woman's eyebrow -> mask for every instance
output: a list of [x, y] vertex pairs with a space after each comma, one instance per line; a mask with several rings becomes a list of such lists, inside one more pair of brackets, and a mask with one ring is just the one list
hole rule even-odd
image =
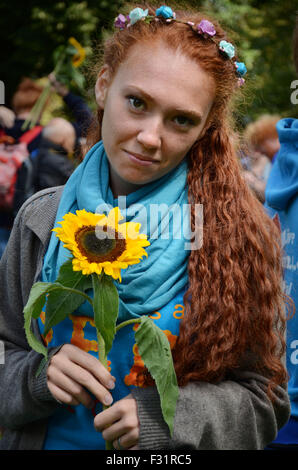
[[175, 113], [182, 115], [189, 118], [193, 119], [194, 121], [201, 122], [202, 118], [202, 116], [197, 112], [196, 111], [179, 108], [175, 108]]
[[[202, 116], [196, 111], [188, 109], [186, 109], [178, 107], [177, 108], [173, 107], [172, 112], [183, 115], [196, 121], [199, 123], [202, 119]], [[136, 85], [129, 85], [131, 86], [127, 86], [125, 91], [132, 93], [137, 93], [137, 94], [142, 96], [143, 97], [147, 100], [153, 102], [155, 101], [153, 97], [142, 89], [140, 88]]]

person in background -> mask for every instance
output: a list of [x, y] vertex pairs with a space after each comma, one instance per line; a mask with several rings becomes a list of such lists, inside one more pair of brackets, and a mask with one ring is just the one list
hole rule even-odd
[[69, 122], [62, 118], [53, 118], [43, 129], [39, 146], [36, 150], [32, 152], [19, 171], [15, 190], [14, 205], [14, 209], [15, 215], [26, 199], [36, 192], [46, 188], [64, 185], [74, 170], [73, 155], [75, 150], [76, 140], [76, 134], [74, 126]]
[[246, 150], [242, 149], [240, 160], [243, 171], [242, 173], [248, 185], [255, 195], [259, 201], [263, 204], [265, 200], [265, 196], [266, 178], [267, 170], [270, 170], [271, 164], [269, 160], [266, 156], [246, 147], [245, 149]]
[[244, 132], [244, 138], [247, 143], [252, 150], [267, 157], [272, 164], [276, 155], [280, 147], [280, 144], [276, 127], [277, 122], [280, 120], [280, 116], [276, 115], [264, 114], [255, 121], [247, 125], [247, 126]]
[[244, 158], [241, 158], [242, 168], [243, 166], [243, 175], [246, 181], [260, 202], [264, 203], [265, 199], [265, 189], [267, 180], [270, 173], [274, 157], [279, 149], [279, 142], [275, 124], [279, 121], [280, 117], [276, 115], [266, 115], [261, 116], [255, 121], [249, 124], [244, 131], [243, 136], [243, 140], [244, 144], [243, 149]]
[[[12, 98], [12, 110], [14, 113], [14, 119], [12, 119], [13, 116], [10, 110], [4, 106], [0, 106], [0, 129], [7, 135], [13, 137], [17, 141], [28, 129], [23, 130], [22, 127], [25, 121], [30, 114], [30, 112], [40, 96], [43, 90], [43, 88], [30, 78], [23, 78], [20, 83]], [[29, 153], [36, 149], [39, 145], [41, 134], [41, 128], [37, 136], [28, 144]], [[11, 120], [7, 120], [7, 117], [10, 111]], [[42, 115], [43, 110], [41, 112]], [[38, 127], [39, 123], [37, 123]]]
[[[265, 193], [266, 199], [265, 207], [272, 217], [278, 214], [281, 229], [284, 252], [284, 277], [283, 281], [285, 293], [291, 298], [295, 306], [296, 314], [291, 317], [287, 324], [287, 368], [289, 376], [288, 390], [291, 402], [291, 416], [289, 421], [279, 432], [276, 440], [271, 443], [269, 449], [285, 449], [298, 448], [298, 319], [297, 315], [298, 303], [298, 119], [286, 118], [277, 122], [277, 130], [280, 144], [280, 148], [268, 179]], [[295, 68], [298, 75], [298, 17], [297, 15], [293, 39], [293, 51]]]
[[67, 106], [72, 113], [74, 120], [72, 121], [76, 134], [76, 150], [79, 154], [81, 145], [84, 145], [85, 141], [86, 134], [91, 124], [92, 120], [92, 112], [91, 110], [83, 98], [71, 92], [68, 87], [59, 81], [52, 72], [48, 77], [50, 81], [55, 92], [60, 95]]
[[[46, 133], [50, 132], [53, 137], [52, 128], [57, 132], [57, 137], [51, 138], [52, 144], [59, 144], [63, 141], [61, 132], [66, 131], [66, 138], [72, 140], [73, 132], [75, 132], [75, 141], [74, 146], [71, 150], [73, 163], [68, 159], [62, 158], [60, 171], [59, 166], [55, 167], [55, 163], [59, 158], [55, 149], [54, 151], [56, 156], [49, 159], [44, 160], [44, 154], [50, 152], [49, 142], [41, 137], [42, 126], [38, 122], [35, 128], [36, 132], [34, 137], [30, 140], [27, 147], [32, 159], [27, 161], [18, 172], [21, 178], [17, 179], [13, 210], [1, 210], [0, 215], [0, 257], [2, 256], [8, 240], [16, 213], [24, 201], [37, 190], [51, 186], [50, 182], [56, 181], [56, 184], [64, 184], [72, 171], [75, 162], [80, 162], [82, 158], [82, 147], [85, 141], [85, 133], [91, 122], [92, 113], [88, 106], [82, 98], [70, 92], [68, 88], [57, 80], [54, 74], [50, 74], [49, 78], [55, 91], [60, 94], [75, 119], [68, 126], [64, 119], [60, 120], [61, 128], [56, 124], [60, 121], [52, 121], [51, 125], [47, 128]], [[31, 110], [42, 92], [43, 88], [30, 78], [23, 78], [12, 98], [12, 110], [4, 106], [0, 106], [0, 136], [4, 134], [13, 138], [16, 142], [28, 130], [22, 130], [22, 125], [30, 114]], [[39, 183], [36, 174], [37, 166], [31, 164], [40, 148], [44, 169], [49, 169], [50, 173], [47, 178], [44, 171], [41, 172], [42, 178]], [[51, 163], [48, 167], [45, 163], [47, 161]], [[60, 155], [67, 150], [64, 149]], [[40, 118], [43, 111], [41, 109]]]
[[9, 128], [13, 127], [16, 117], [15, 113], [10, 109], [2, 105], [1, 107], [0, 105], [0, 129], [3, 131], [4, 128]]
[[[29, 78], [23, 78], [20, 83], [12, 98], [12, 110], [4, 106], [0, 106], [0, 136], [10, 136], [15, 142], [29, 130], [27, 129], [23, 131], [22, 126], [29, 115], [31, 110], [44, 89]], [[10, 235], [14, 219], [14, 215], [13, 210], [10, 208], [1, 208], [0, 213], [0, 258], [3, 253]], [[37, 124], [31, 133], [32, 135], [27, 145], [28, 151], [29, 153], [37, 149], [40, 143], [42, 127], [37, 122]]]

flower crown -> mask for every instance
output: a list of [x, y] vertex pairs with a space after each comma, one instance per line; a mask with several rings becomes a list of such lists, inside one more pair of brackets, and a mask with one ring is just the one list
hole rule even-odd
[[135, 8], [126, 16], [120, 14], [115, 18], [114, 26], [122, 30], [130, 27], [141, 20], [149, 23], [152, 21], [159, 21], [163, 19], [169, 23], [173, 21], [186, 24], [192, 28], [196, 33], [205, 38], [209, 38], [216, 43], [220, 51], [227, 57], [233, 61], [235, 68], [235, 72], [238, 77], [238, 82], [239, 86], [243, 85], [245, 81], [243, 77], [247, 71], [245, 64], [242, 62], [237, 62], [235, 58], [235, 47], [229, 42], [222, 40], [219, 42], [215, 40], [216, 30], [213, 24], [204, 18], [198, 25], [192, 22], [187, 22], [176, 19], [176, 15], [169, 6], [160, 6], [155, 12], [155, 16], [149, 15], [148, 13], [148, 9], [144, 10], [140, 8]]

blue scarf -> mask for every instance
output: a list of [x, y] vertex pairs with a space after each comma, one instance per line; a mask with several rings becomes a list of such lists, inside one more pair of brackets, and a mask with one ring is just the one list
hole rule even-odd
[[[185, 208], [188, 203], [188, 194], [186, 181], [187, 175], [187, 164], [184, 159], [179, 165], [170, 172], [156, 181], [146, 184], [126, 197], [126, 209], [125, 214], [121, 211], [125, 218], [124, 222], [138, 222], [142, 224], [140, 232], [146, 233], [151, 245], [145, 248], [149, 258], [143, 258], [139, 264], [130, 266], [121, 272], [122, 282], [116, 284], [119, 294], [119, 312], [118, 321], [123, 321], [156, 311], [170, 302], [186, 285], [188, 281], [188, 274], [187, 269], [189, 250], [184, 248], [189, 241], [190, 230], [188, 218], [184, 229], [176, 223], [165, 224], [168, 216], [173, 223], [173, 214], [171, 207], [176, 207]], [[115, 200], [109, 185], [109, 165], [102, 141], [92, 147], [85, 157], [82, 163], [78, 166], [65, 185], [58, 209], [54, 226], [58, 227], [66, 213], [84, 209], [90, 212], [104, 212], [100, 208], [106, 207], [106, 212], [119, 205], [120, 197]], [[55, 282], [61, 265], [69, 258], [70, 253], [63, 245], [53, 232], [43, 263], [42, 278], [43, 282]], [[152, 204], [160, 205], [164, 204], [162, 214], [150, 217], [150, 208]], [[161, 236], [166, 227], [168, 231], [168, 238]], [[176, 234], [178, 228], [182, 230], [180, 240]], [[182, 222], [185, 226], [185, 217]]]

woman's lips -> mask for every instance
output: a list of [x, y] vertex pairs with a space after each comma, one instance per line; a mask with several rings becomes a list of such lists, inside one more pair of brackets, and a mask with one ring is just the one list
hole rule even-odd
[[137, 163], [142, 166], [148, 166], [158, 162], [157, 161], [140, 155], [138, 154], [132, 153], [126, 150], [124, 151], [133, 162]]

